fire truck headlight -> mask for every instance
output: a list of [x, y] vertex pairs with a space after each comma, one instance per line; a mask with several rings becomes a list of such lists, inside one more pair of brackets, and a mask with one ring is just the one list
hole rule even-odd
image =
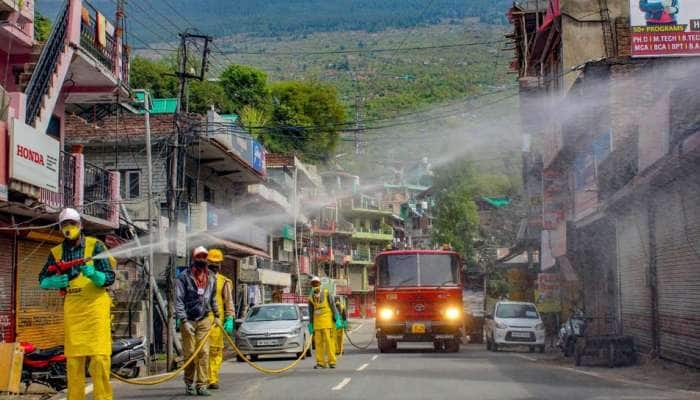
[[458, 319], [461, 317], [461, 313], [459, 309], [455, 307], [450, 307], [446, 309], [444, 314], [447, 319], [454, 320]]
[[379, 318], [382, 320], [388, 320], [392, 319], [394, 315], [394, 311], [390, 308], [383, 308], [379, 310]]

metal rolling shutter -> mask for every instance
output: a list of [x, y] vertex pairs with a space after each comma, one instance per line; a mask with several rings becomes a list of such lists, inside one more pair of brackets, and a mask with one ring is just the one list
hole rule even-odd
[[657, 277], [659, 298], [660, 356], [700, 368], [700, 206], [700, 183], [687, 180], [677, 182], [655, 194], [657, 262]]
[[10, 238], [0, 237], [0, 342], [14, 340], [13, 296], [14, 296], [13, 256], [14, 252], [13, 245], [13, 240]]
[[38, 275], [43, 267], [53, 244], [24, 240], [19, 240], [18, 245], [17, 268], [18, 273], [17, 286], [17, 341], [28, 341], [39, 347], [48, 347], [64, 344], [63, 311], [63, 300], [56, 291], [47, 291], [40, 289], [38, 281]]
[[617, 225], [618, 257], [620, 300], [620, 310], [622, 321], [623, 334], [634, 336], [636, 342], [642, 351], [649, 351], [652, 347], [652, 321], [651, 296], [648, 275], [648, 220], [645, 205], [634, 205], [618, 219]]

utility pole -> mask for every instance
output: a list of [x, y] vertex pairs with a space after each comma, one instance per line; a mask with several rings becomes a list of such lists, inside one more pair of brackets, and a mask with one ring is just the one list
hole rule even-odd
[[[154, 236], [152, 218], [152, 201], [153, 187], [151, 135], [150, 122], [150, 114], [151, 104], [150, 93], [146, 91], [144, 96], [145, 114], [146, 142], [147, 170], [147, 207], [148, 230], [150, 237], [150, 241], [152, 244]], [[146, 272], [150, 276], [147, 285], [149, 288], [147, 298], [147, 337], [149, 345], [149, 356], [146, 361], [146, 367], [150, 374], [151, 369], [150, 344], [155, 346], [153, 316], [154, 310], [153, 303], [154, 291], [159, 289], [151, 285], [152, 280], [151, 278], [154, 267], [154, 253], [153, 246], [149, 246], [149, 255]]]
[[[167, 353], [167, 363], [169, 370], [174, 367], [175, 318], [174, 314], [176, 270], [177, 266], [177, 260], [179, 208], [181, 190], [179, 177], [181, 174], [179, 162], [182, 147], [180, 133], [180, 118], [183, 111], [183, 104], [186, 100], [186, 87], [188, 79], [203, 80], [208, 64], [209, 51], [208, 46], [212, 39], [208, 36], [185, 32], [180, 34], [181, 41], [178, 53], [178, 69], [175, 75], [179, 80], [179, 94], [176, 113], [170, 164], [170, 170], [168, 188], [169, 244], [168, 294]], [[188, 63], [189, 59], [188, 44], [197, 41], [204, 41], [203, 51], [201, 55], [201, 66], [198, 74], [188, 72]]]
[[296, 156], [294, 156], [294, 164], [293, 183], [294, 189], [293, 200], [294, 230], [294, 246], [295, 268], [295, 272], [297, 277], [296, 294], [301, 296], [300, 264], [299, 266], [298, 237], [297, 227], [298, 217], [298, 167], [296, 164]]

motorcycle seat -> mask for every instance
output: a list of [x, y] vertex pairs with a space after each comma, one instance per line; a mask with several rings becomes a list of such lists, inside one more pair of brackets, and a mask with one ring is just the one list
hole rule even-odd
[[47, 360], [59, 355], [62, 355], [64, 351], [64, 346], [57, 346], [52, 348], [44, 349], [38, 349], [31, 353], [25, 354], [25, 358], [32, 360]]
[[143, 338], [132, 338], [128, 339], [123, 339], [115, 340], [112, 345], [112, 355], [120, 352], [137, 346], [143, 344]]

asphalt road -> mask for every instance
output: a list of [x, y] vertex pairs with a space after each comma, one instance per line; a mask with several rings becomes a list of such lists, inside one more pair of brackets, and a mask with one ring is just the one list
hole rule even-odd
[[[271, 376], [261, 374], [245, 364], [232, 360], [225, 363], [222, 373], [222, 389], [213, 393], [212, 399], [301, 399], [305, 400], [350, 399], [519, 399], [561, 399], [570, 400], [597, 399], [695, 399], [692, 393], [609, 379], [600, 374], [536, 360], [526, 353], [515, 351], [492, 353], [485, 350], [483, 345], [465, 345], [459, 353], [436, 353], [426, 346], [400, 345], [399, 352], [390, 354], [379, 354], [374, 343], [368, 350], [355, 350], [346, 341], [346, 352], [339, 362], [337, 370], [313, 370], [314, 359], [305, 359], [294, 370], [284, 374]], [[157, 387], [140, 387], [115, 384], [115, 399], [184, 399], [184, 385], [179, 377], [173, 381]], [[369, 320], [351, 335], [356, 344], [363, 344], [372, 339], [373, 327]], [[289, 364], [289, 359], [262, 359], [261, 364], [268, 368], [279, 368]]]

